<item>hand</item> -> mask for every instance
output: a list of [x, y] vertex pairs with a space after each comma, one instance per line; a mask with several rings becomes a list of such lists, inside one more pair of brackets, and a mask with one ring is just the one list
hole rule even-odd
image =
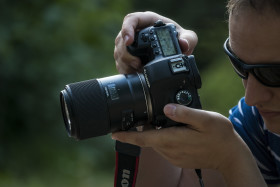
[[138, 12], [136, 13], [132, 13], [127, 15], [124, 19], [123, 23], [122, 28], [115, 40], [115, 44], [114, 57], [116, 61], [116, 66], [119, 72], [124, 74], [133, 73], [140, 69], [142, 67], [141, 64], [140, 59], [128, 53], [126, 47], [127, 46], [132, 44], [134, 40], [134, 34], [136, 30], [142, 29], [146, 27], [151, 26], [158, 20], [162, 20], [165, 23], [172, 23], [176, 25], [177, 30], [179, 34], [179, 42], [182, 52], [187, 55], [190, 55], [194, 49], [198, 41], [197, 36], [193, 31], [183, 29], [182, 27], [172, 20], [168, 18], [162, 16], [153, 12]]
[[218, 169], [223, 173], [224, 169], [230, 171], [230, 167], [234, 164], [244, 163], [243, 157], [249, 157], [251, 160], [251, 154], [248, 148], [239, 136], [235, 132], [230, 121], [225, 117], [217, 113], [194, 109], [175, 104], [169, 104], [163, 109], [166, 116], [175, 121], [182, 123], [189, 124], [184, 127], [174, 127], [157, 130], [151, 130], [140, 132], [121, 132], [113, 133], [112, 138], [124, 142], [137, 145], [143, 147], [151, 147], [170, 162], [175, 165], [184, 168], [205, 168]]

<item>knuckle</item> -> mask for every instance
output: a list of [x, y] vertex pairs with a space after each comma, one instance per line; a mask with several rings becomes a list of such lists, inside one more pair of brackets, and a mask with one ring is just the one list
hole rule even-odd
[[198, 36], [197, 35], [194, 31], [190, 30], [189, 29], [190, 34], [192, 37], [192, 39], [196, 41], [197, 39], [198, 41]]
[[134, 18], [138, 19], [139, 16], [140, 18], [142, 14], [149, 13], [153, 13], [149, 11], [144, 11], [146, 12], [137, 12], [129, 13], [125, 16], [123, 21], [131, 20], [132, 19], [136, 19]]
[[121, 74], [125, 74], [129, 72], [127, 66], [123, 65], [123, 64], [116, 61], [116, 67], [117, 71]]
[[160, 17], [157, 13], [150, 11], [146, 11], [142, 13], [146, 15], [146, 16], [153, 17], [159, 19]]
[[130, 19], [132, 17], [137, 13], [128, 13], [124, 18], [124, 20]]
[[148, 147], [148, 146], [145, 140], [141, 137], [137, 136], [135, 139], [135, 144], [141, 147]]
[[114, 53], [114, 59], [117, 60], [119, 56], [118, 51], [118, 50], [115, 46]]
[[207, 118], [205, 118], [205, 123], [210, 124], [207, 126], [209, 131], [210, 130], [216, 131], [217, 127], [218, 126], [225, 130], [225, 132], [232, 131], [233, 129], [233, 127], [231, 123], [228, 118], [227, 118], [223, 115], [217, 112], [209, 112], [210, 115], [207, 116]]
[[155, 15], [155, 13], [151, 11], [145, 11], [144, 14], [151, 15]]
[[121, 68], [119, 63], [116, 61], [116, 68], [118, 71], [119, 73], [121, 69]]
[[129, 32], [131, 28], [131, 23], [135, 23], [136, 21], [132, 19], [138, 18], [134, 15], [137, 13], [130, 13], [126, 15], [123, 20], [123, 23], [121, 31], [121, 35], [124, 36], [128, 34], [129, 34]]
[[120, 32], [115, 39], [115, 46], [117, 46], [120, 42], [122, 38]]

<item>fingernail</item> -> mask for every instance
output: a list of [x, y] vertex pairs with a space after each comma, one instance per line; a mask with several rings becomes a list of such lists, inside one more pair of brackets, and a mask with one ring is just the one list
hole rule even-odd
[[129, 36], [127, 35], [124, 36], [124, 41], [126, 45], [127, 45], [129, 38]]
[[113, 140], [117, 140], [117, 138], [114, 133], [113, 135], [112, 133], [111, 137]]
[[189, 41], [185, 39], [182, 39], [183, 41], [187, 43], [187, 47], [186, 51], [183, 52], [187, 52], [186, 53], [190, 51], [190, 48]]
[[166, 115], [173, 116], [175, 115], [176, 107], [176, 106], [172, 104], [169, 104], [164, 107], [164, 112]]

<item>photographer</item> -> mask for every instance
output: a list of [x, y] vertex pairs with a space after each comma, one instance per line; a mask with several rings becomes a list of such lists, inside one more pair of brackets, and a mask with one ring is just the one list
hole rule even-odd
[[[245, 97], [240, 100], [237, 106], [231, 109], [229, 119], [218, 113], [194, 109], [175, 104], [169, 104], [164, 107], [164, 112], [166, 116], [175, 121], [189, 125], [185, 127], [174, 127], [157, 130], [150, 129], [139, 132], [121, 132], [113, 133], [112, 138], [124, 142], [142, 146], [139, 172], [136, 186], [169, 186], [199, 186], [195, 173], [190, 169], [202, 168], [203, 179], [206, 186], [232, 186], [237, 187], [250, 186], [254, 187], [278, 184], [280, 183], [280, 150], [279, 145], [280, 139], [280, 94], [280, 1], [268, 0], [230, 0], [228, 4], [229, 18], [229, 40], [225, 45], [225, 49], [236, 71], [242, 79], [245, 89]], [[127, 52], [126, 47], [133, 43], [135, 30], [149, 26], [159, 19], [166, 23], [174, 23], [179, 33], [179, 40], [181, 48], [184, 54], [191, 54], [197, 43], [197, 37], [194, 32], [184, 29], [174, 21], [152, 12], [139, 12], [127, 15], [124, 20], [122, 29], [116, 39], [115, 56], [117, 69], [121, 73], [132, 73], [141, 68], [141, 61]], [[241, 64], [248, 64], [247, 70]], [[260, 63], [263, 67], [257, 67]]]

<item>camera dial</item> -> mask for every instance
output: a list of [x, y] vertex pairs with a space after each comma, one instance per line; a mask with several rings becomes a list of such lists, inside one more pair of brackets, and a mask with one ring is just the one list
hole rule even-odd
[[176, 100], [179, 104], [187, 106], [191, 104], [192, 100], [192, 96], [190, 92], [186, 90], [180, 90], [176, 95]]

